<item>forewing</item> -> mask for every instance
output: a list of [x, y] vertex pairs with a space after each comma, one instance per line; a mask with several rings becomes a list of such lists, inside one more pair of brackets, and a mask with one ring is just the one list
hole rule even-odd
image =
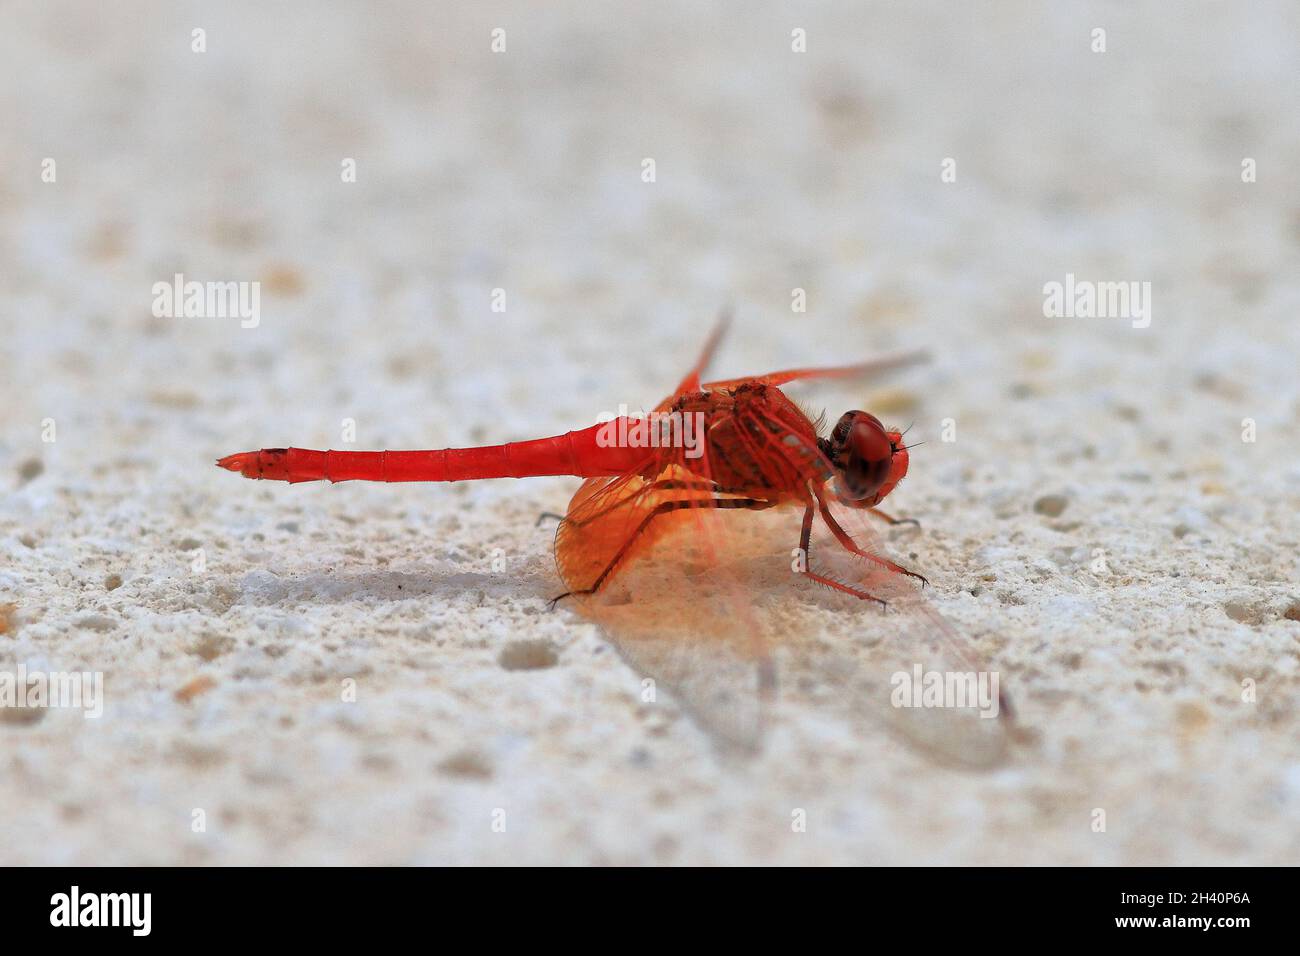
[[[774, 525], [766, 543], [762, 539], [763, 516], [748, 523], [746, 551], [755, 557], [746, 573], [753, 584], [778, 594], [782, 585], [757, 567], [762, 563], [785, 571], [786, 584], [813, 598], [813, 605], [773, 606], [767, 623], [776, 647], [783, 689], [820, 684], [835, 691], [825, 696], [825, 705], [837, 709], [854, 725], [883, 724], [935, 761], [974, 767], [993, 767], [1005, 757], [1011, 714], [1000, 674], [985, 665], [976, 649], [937, 609], [915, 580], [844, 548], [817, 510], [808, 553], [792, 550], [798, 538], [798, 520]], [[816, 445], [805, 440], [800, 412], [791, 405], [775, 404], [763, 411], [771, 420], [746, 430], [760, 441], [753, 454], [773, 472], [800, 473], [813, 491], [831, 471]], [[827, 506], [833, 520], [849, 533], [860, 551], [886, 559], [890, 556], [866, 514], [831, 500]], [[816, 573], [888, 602], [883, 613], [879, 604], [825, 587], [798, 573], [803, 564]]]
[[841, 379], [868, 378], [876, 374], [929, 361], [929, 353], [919, 350], [885, 356], [865, 362], [847, 366], [791, 369], [753, 377], [708, 382], [703, 387], [707, 389], [731, 388], [744, 384], [761, 384], [773, 386], [780, 386], [794, 381], [810, 379]]
[[[827, 633], [840, 636], [829, 653], [797, 656], [801, 666], [812, 667], [842, 690], [834, 697], [847, 709], [878, 720], [910, 745], [939, 763], [989, 769], [1006, 759], [1013, 717], [1003, 675], [987, 663], [977, 646], [940, 613], [929, 593], [917, 581], [845, 550], [829, 533], [820, 529], [813, 539], [808, 558], [810, 569], [886, 600], [887, 609], [824, 587], [819, 591], [820, 618]], [[890, 557], [866, 514], [833, 502], [831, 514], [865, 552]]]

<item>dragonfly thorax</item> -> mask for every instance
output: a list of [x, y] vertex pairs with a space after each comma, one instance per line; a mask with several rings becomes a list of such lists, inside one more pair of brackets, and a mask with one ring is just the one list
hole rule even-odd
[[711, 482], [719, 491], [771, 500], [806, 499], [808, 483], [823, 484], [834, 476], [828, 460], [819, 448], [815, 426], [802, 411], [777, 388], [759, 383], [747, 383], [736, 386], [679, 395], [670, 408], [684, 415], [700, 415], [706, 454], [685, 466]]

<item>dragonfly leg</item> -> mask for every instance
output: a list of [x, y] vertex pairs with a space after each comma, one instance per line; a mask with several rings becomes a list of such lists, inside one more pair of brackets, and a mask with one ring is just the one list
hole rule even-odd
[[[651, 483], [646, 490], [656, 491], [677, 490], [698, 490], [711, 492], [716, 491], [716, 486], [711, 482], [704, 481], [698, 482], [690, 482], [673, 479]], [[580, 520], [571, 519], [566, 516], [561, 516], [546, 512], [539, 519], [549, 516], [558, 518], [560, 522], [569, 521], [574, 527], [581, 527], [618, 509], [627, 505], [632, 498], [622, 498], [602, 510], [586, 516]]]
[[567, 591], [549, 601], [552, 610], [561, 599], [572, 596], [584, 596], [596, 593], [622, 560], [635, 541], [651, 522], [658, 516], [682, 509], [699, 507], [725, 509], [741, 508], [751, 510], [761, 510], [775, 506], [778, 502], [751, 498], [738, 498], [722, 499], [717, 498], [704, 501], [696, 500], [663, 502], [658, 505], [645, 517], [622, 545], [609, 563], [589, 588]]
[[818, 493], [817, 498], [818, 506], [823, 520], [841, 545], [852, 553], [878, 564], [894, 572], [906, 575], [918, 579], [924, 586], [929, 584], [928, 580], [922, 575], [907, 569], [888, 559], [860, 549], [853, 540], [850, 534], [841, 527], [831, 514], [823, 498]]
[[543, 521], [549, 518], [561, 523], [566, 516], [548, 511], [542, 511], [539, 515], [535, 523], [535, 527], [540, 527]]
[[866, 509], [873, 515], [883, 520], [890, 525], [893, 526], [904, 524], [910, 524], [919, 528], [920, 524], [918, 520], [913, 518], [909, 518], [899, 519], [878, 508], [874, 508]]
[[814, 504], [810, 501], [805, 509], [800, 539], [800, 548], [804, 556], [804, 568], [801, 573], [820, 584], [864, 600], [878, 602], [884, 610], [888, 606], [888, 602], [864, 590], [812, 571], [809, 564], [810, 548], [810, 539], [814, 513]]

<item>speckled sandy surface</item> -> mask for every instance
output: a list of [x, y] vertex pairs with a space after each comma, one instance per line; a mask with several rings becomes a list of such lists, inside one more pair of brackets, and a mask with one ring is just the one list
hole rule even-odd
[[[1300, 20], [1292, 3], [1231, 5], [861, 4], [745, 4], [707, 14], [692, 5], [399, 4], [340, 6], [8, 4], [0, 37], [0, 606], [0, 668], [104, 672], [105, 714], [96, 721], [67, 710], [0, 711], [0, 863], [900, 863], [1295, 863], [1300, 861], [1300, 455], [1300, 284]], [[342, 420], [356, 420], [356, 448], [435, 447], [548, 435], [660, 400], [686, 368], [716, 310], [731, 301], [738, 319], [717, 368], [735, 375], [926, 346], [936, 361], [865, 388], [800, 388], [810, 406], [872, 408], [926, 442], [891, 505], [924, 527], [891, 531], [892, 550], [931, 576], [937, 606], [999, 671], [1020, 712], [1008, 759], [983, 772], [949, 768], [880, 729], [783, 697], [760, 756], [727, 762], [670, 697], [643, 705], [640, 678], [580, 616], [544, 605], [559, 587], [539, 511], [563, 509], [574, 480], [446, 486], [256, 485], [211, 467], [216, 455], [261, 446], [340, 447]], [[154, 318], [151, 286], [180, 272], [193, 279], [261, 281], [261, 320]], [[1043, 288], [1065, 276], [1152, 283], [1152, 320], [1043, 318]], [[1107, 52], [1090, 51], [1092, 28], [1107, 29]], [[192, 28], [206, 29], [206, 53], [191, 52]], [[807, 30], [807, 53], [791, 52], [793, 29]]]

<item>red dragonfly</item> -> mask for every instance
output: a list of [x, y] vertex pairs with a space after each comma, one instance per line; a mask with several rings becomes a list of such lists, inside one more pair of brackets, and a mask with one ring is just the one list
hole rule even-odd
[[[319, 481], [437, 482], [509, 477], [574, 476], [585, 478], [556, 530], [556, 563], [567, 590], [550, 603], [573, 597], [610, 632], [620, 650], [642, 671], [666, 673], [675, 689], [701, 682], [713, 685], [694, 695], [695, 711], [726, 712], [744, 695], [718, 691], [719, 656], [724, 650], [731, 662], [759, 661], [757, 697], [770, 699], [774, 686], [770, 647], [755, 619], [751, 574], [741, 564], [765, 548], [750, 535], [718, 521], [723, 513], [803, 511], [797, 546], [779, 565], [849, 598], [881, 606], [899, 603], [911, 611], [913, 638], [899, 643], [894, 662], [917, 661], [924, 647], [946, 647], [945, 666], [974, 666], [951, 627], [900, 581], [927, 579], [888, 558], [873, 531], [852, 516], [868, 514], [894, 525], [904, 524], [878, 507], [906, 476], [910, 457], [902, 434], [861, 409], [844, 413], [827, 435], [781, 389], [799, 380], [856, 378], [924, 360], [922, 353], [909, 353], [851, 366], [792, 369], [754, 377], [701, 382], [726, 325], [722, 323], [710, 337], [698, 361], [671, 394], [647, 416], [619, 418], [558, 436], [491, 446], [410, 451], [346, 451], [274, 448], [228, 455], [216, 464], [250, 478], [294, 482]], [[760, 719], [736, 720], [721, 735], [752, 739]], [[841, 558], [813, 559], [814, 526]], [[682, 567], [701, 590], [699, 600], [684, 598]], [[609, 597], [622, 581], [629, 591]], [[704, 569], [727, 568], [710, 579]]]

